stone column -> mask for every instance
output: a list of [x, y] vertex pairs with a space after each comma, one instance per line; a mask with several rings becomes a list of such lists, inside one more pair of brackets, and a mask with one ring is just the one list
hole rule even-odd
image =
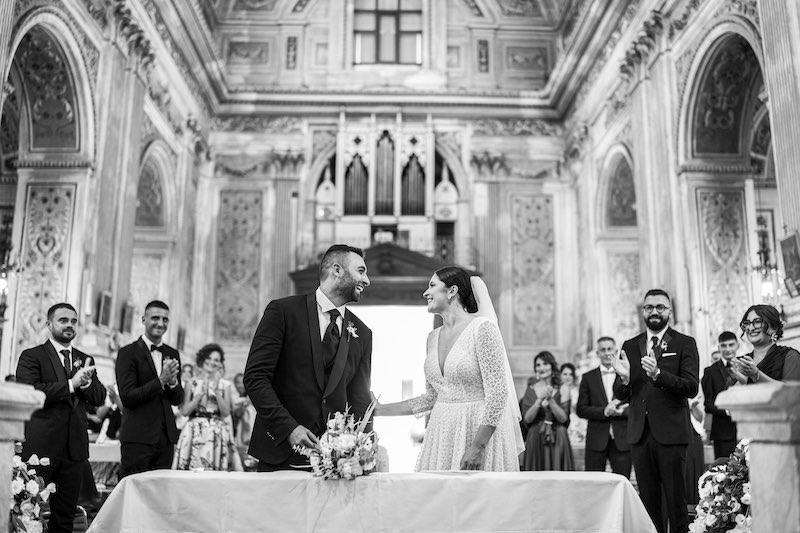
[[0, 2], [0, 76], [2, 76], [0, 82], [0, 99], [0, 111], [6, 96], [6, 92], [3, 88], [7, 79], [7, 72], [12, 59], [10, 47], [11, 47], [12, 31], [15, 7], [15, 2]]
[[[2, 382], [0, 386], [0, 502], [4, 502], [3, 508], [4, 512], [8, 512], [7, 502], [10, 502], [11, 496], [10, 490], [12, 469], [12, 459], [14, 455], [14, 442], [24, 439], [24, 424], [30, 417], [33, 412], [44, 405], [45, 395], [40, 391], [35, 390], [32, 386], [14, 383]], [[7, 513], [2, 519], [8, 521]]]
[[752, 495], [753, 531], [792, 533], [800, 532], [800, 383], [775, 383], [744, 386], [736, 386], [720, 394], [716, 402], [718, 407], [729, 410], [737, 426], [739, 437], [751, 439], [749, 464]]

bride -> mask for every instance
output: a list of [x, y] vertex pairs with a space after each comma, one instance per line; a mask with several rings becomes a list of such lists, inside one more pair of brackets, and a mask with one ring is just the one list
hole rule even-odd
[[416, 467], [416, 471], [433, 470], [519, 471], [518, 456], [524, 449], [519, 423], [521, 418], [509, 363], [486, 285], [479, 277], [472, 277], [461, 267], [449, 266], [436, 271], [422, 296], [428, 300], [428, 312], [441, 315], [444, 324], [429, 333], [427, 341], [427, 355], [424, 367], [427, 391], [421, 396], [405, 401], [376, 406], [375, 416], [422, 415], [430, 411], [430, 419]]

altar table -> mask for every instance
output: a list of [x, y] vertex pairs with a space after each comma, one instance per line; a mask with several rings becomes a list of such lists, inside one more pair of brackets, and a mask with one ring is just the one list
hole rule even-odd
[[294, 533], [311, 532], [351, 533], [486, 532], [654, 533], [655, 529], [630, 481], [621, 476], [608, 473], [558, 472], [486, 473], [480, 472], [378, 473], [348, 481], [325, 481], [303, 472], [247, 473], [174, 471], [162, 470], [125, 477], [108, 498], [89, 529], [89, 533], [233, 533], [266, 532]]

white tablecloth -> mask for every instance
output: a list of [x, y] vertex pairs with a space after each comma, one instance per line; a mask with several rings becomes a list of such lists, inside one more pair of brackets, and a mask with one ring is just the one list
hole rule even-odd
[[655, 530], [635, 490], [625, 477], [606, 473], [566, 472], [483, 473], [471, 472], [398, 474], [380, 473], [358, 478], [354, 481], [323, 481], [305, 472], [243, 473], [156, 471], [127, 477], [115, 488], [90, 527], [89, 533], [246, 533], [251, 531], [288, 533], [311, 532], [351, 533], [454, 532], [568, 532], [647, 533]]

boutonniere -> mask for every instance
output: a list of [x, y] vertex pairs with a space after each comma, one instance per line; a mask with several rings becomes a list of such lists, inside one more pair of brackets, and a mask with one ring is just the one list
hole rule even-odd
[[660, 346], [661, 351], [664, 352], [668, 349], [668, 345], [666, 341], [662, 339]]
[[357, 333], [357, 331], [352, 321], [349, 321], [346, 329], [347, 329], [348, 333], [348, 337], [357, 338], [359, 337]]
[[73, 362], [73, 367], [74, 369], [78, 369], [82, 367], [82, 362], [79, 358], [75, 358]]

